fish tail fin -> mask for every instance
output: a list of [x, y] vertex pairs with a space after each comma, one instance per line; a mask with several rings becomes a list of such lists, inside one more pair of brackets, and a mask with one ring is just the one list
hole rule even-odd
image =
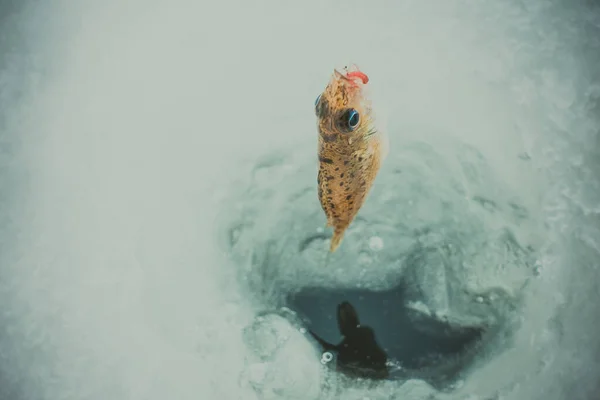
[[335, 230], [333, 235], [331, 239], [330, 249], [330, 253], [331, 253], [335, 252], [341, 243], [344, 235], [344, 231], [342, 230]]

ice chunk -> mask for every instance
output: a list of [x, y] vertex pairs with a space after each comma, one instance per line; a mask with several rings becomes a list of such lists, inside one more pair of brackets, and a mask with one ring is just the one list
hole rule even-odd
[[242, 374], [241, 379], [242, 384], [249, 384], [263, 399], [317, 399], [321, 390], [321, 377], [322, 371], [319, 361], [319, 354], [299, 328], [291, 323], [285, 318], [276, 314], [269, 314], [257, 317], [253, 323], [245, 329], [244, 335], [246, 344], [250, 350], [260, 361], [256, 362], [250, 362]]

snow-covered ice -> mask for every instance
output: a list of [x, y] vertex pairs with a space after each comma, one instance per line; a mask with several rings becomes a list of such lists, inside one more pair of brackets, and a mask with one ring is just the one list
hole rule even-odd
[[[342, 2], [338, 1], [168, 1], [38, 2], [25, 0], [0, 3], [0, 399], [9, 399], [415, 399], [593, 399], [600, 390], [598, 326], [600, 227], [600, 9], [596, 3], [551, 0], [486, 2], [463, 0]], [[341, 378], [322, 365], [301, 324], [281, 308], [283, 291], [310, 286], [386, 289], [401, 278], [413, 283], [409, 296], [413, 310], [454, 321], [481, 321], [509, 310], [516, 319], [512, 339], [491, 344], [450, 392], [440, 393], [423, 380], [387, 381], [375, 387]], [[376, 114], [391, 140], [390, 154], [366, 204], [326, 269], [322, 264], [327, 235], [316, 193], [314, 101], [335, 65], [354, 62], [369, 74]]]

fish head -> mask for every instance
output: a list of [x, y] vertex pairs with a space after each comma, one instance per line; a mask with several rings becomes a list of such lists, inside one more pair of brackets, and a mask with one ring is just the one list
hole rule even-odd
[[373, 131], [371, 103], [367, 91], [368, 77], [354, 65], [342, 70], [335, 69], [331, 78], [323, 92], [318, 96], [315, 105], [315, 111], [317, 118], [319, 133], [326, 142], [341, 141], [348, 141], [349, 143], [368, 136]]

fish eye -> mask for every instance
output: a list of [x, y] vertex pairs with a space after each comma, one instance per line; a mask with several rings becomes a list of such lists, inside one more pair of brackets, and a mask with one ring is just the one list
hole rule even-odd
[[359, 114], [356, 110], [352, 109], [353, 110], [350, 110], [348, 117], [348, 126], [353, 130], [355, 129], [359, 122]]
[[341, 126], [340, 127], [344, 130], [349, 132], [355, 130], [358, 125], [360, 121], [360, 116], [357, 110], [351, 108], [344, 111], [339, 122]]

